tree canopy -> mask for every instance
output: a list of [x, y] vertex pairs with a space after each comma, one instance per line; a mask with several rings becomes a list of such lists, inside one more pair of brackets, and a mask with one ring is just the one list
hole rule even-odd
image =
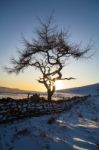
[[53, 94], [55, 91], [55, 81], [58, 80], [68, 80], [75, 79], [72, 77], [63, 77], [62, 73], [62, 69], [64, 68], [67, 61], [70, 57], [74, 58], [75, 59], [79, 59], [86, 56], [87, 52], [90, 50], [90, 46], [88, 45], [87, 44], [86, 48], [81, 48], [79, 44], [76, 44], [74, 45], [69, 42], [68, 41], [68, 33], [64, 31], [60, 30], [60, 32], [58, 28], [54, 23], [53, 25], [52, 19], [50, 16], [45, 23], [41, 20], [39, 20], [40, 24], [40, 26], [36, 31], [37, 38], [36, 38], [31, 42], [25, 39], [24, 38], [24, 43], [25, 45], [23, 51], [19, 51], [19, 54], [18, 59], [14, 58], [11, 59], [11, 63], [13, 64], [12, 68], [7, 68], [7, 70], [9, 73], [13, 73], [13, 72], [17, 74], [25, 69], [30, 66], [35, 68], [39, 70], [40, 71], [42, 75], [38, 80], [38, 82], [44, 84], [47, 90], [48, 96], [48, 100], [51, 100], [51, 98]]

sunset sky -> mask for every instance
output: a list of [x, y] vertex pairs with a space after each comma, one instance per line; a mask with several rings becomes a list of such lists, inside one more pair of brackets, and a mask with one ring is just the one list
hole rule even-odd
[[22, 73], [18, 75], [13, 74], [9, 75], [3, 69], [4, 66], [10, 66], [10, 59], [12, 56], [17, 57], [17, 48], [23, 48], [22, 35], [27, 39], [35, 38], [35, 28], [39, 26], [38, 22], [37, 17], [43, 19], [50, 15], [53, 11], [54, 13], [55, 23], [59, 25], [59, 29], [69, 30], [70, 34], [70, 39], [73, 43], [77, 43], [81, 42], [84, 47], [91, 40], [93, 44], [92, 49], [94, 53], [93, 57], [89, 59], [83, 59], [76, 61], [72, 59], [68, 61], [66, 66], [63, 70], [64, 77], [71, 77], [71, 76], [76, 78], [76, 80], [66, 81], [63, 82], [63, 88], [67, 88], [84, 85], [91, 84], [99, 82], [99, 0], [0, 0], [0, 86], [30, 90], [43, 91], [45, 90], [44, 86], [38, 83], [37, 80], [40, 76], [39, 71], [29, 68]]

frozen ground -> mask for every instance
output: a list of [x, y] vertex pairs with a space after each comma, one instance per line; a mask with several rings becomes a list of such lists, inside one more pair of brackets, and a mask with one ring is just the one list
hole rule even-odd
[[0, 150], [74, 150], [98, 150], [99, 148], [99, 96], [91, 96], [89, 99], [80, 104], [75, 105], [72, 109], [63, 113], [59, 114], [55, 114], [37, 117], [34, 117], [30, 119], [28, 119], [11, 124], [5, 124], [0, 125]]
[[77, 96], [82, 95], [90, 95], [88, 94], [93, 95], [97, 95], [95, 94], [99, 95], [99, 83], [95, 83], [97, 84], [93, 84], [80, 87], [72, 88], [67, 89], [59, 90], [59, 94], [60, 92], [65, 94], [66, 95], [67, 93], [67, 96], [72, 96], [79, 95]]

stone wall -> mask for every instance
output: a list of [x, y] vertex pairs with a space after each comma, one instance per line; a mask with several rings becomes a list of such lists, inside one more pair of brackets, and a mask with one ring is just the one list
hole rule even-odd
[[85, 97], [74, 97], [70, 99], [66, 100], [55, 101], [51, 102], [45, 101], [44, 100], [39, 102], [35, 102], [35, 101], [31, 99], [25, 100], [27, 99], [19, 100], [14, 100], [10, 98], [5, 99], [1, 99], [0, 102], [0, 123], [5, 123], [19, 119], [32, 116], [39, 116], [45, 114], [49, 114], [55, 112], [55, 113], [63, 111], [65, 111], [71, 108], [74, 104], [82, 102], [88, 98], [88, 96], [83, 96]]

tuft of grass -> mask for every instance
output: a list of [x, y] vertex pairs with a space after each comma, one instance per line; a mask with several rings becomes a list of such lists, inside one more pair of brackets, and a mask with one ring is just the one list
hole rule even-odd
[[47, 123], [50, 124], [52, 124], [56, 122], [56, 118], [55, 117], [51, 117], [49, 118]]

